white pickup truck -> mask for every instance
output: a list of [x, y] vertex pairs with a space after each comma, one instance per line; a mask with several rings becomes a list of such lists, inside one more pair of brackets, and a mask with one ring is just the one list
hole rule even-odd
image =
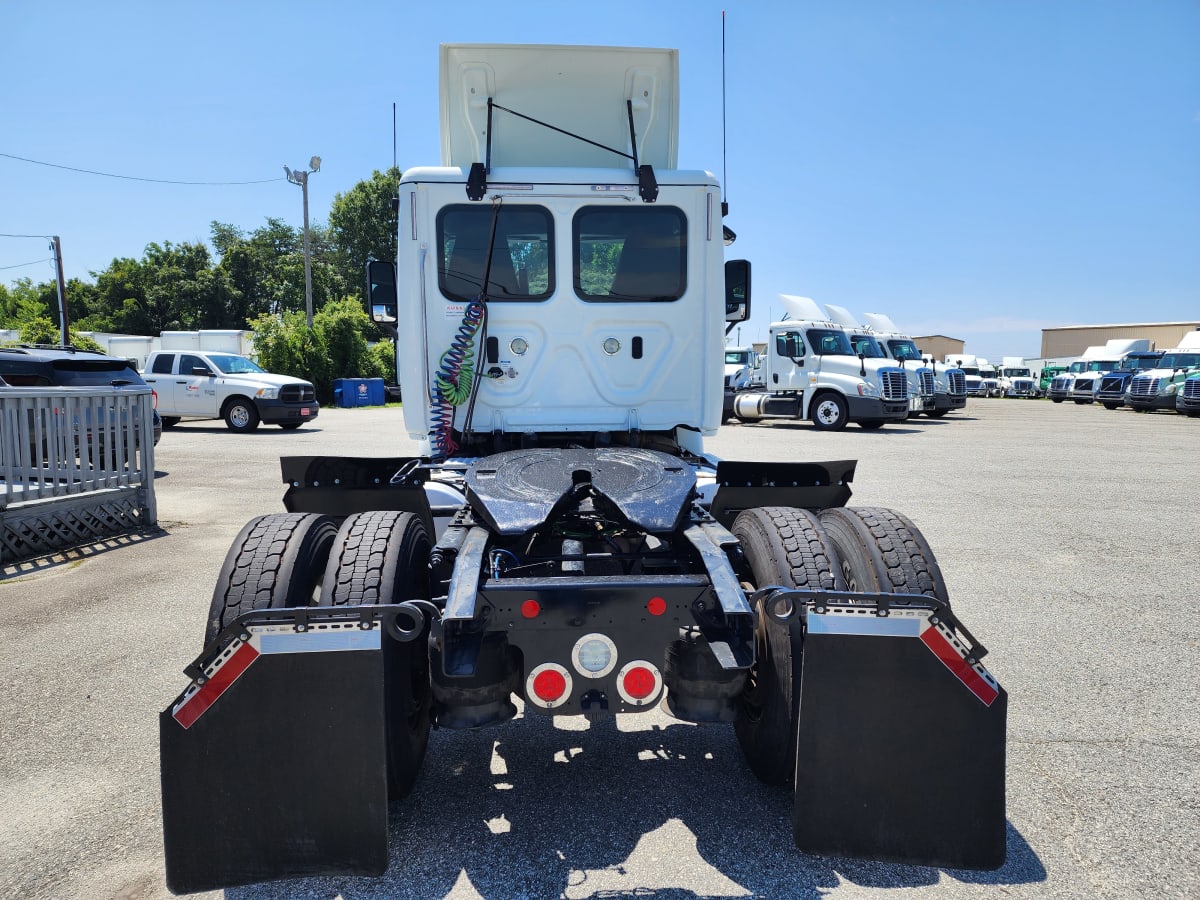
[[251, 432], [261, 423], [276, 424], [285, 429], [294, 429], [316, 417], [319, 411], [313, 384], [287, 376], [268, 373], [250, 359], [233, 353], [192, 351], [157, 351], [148, 356], [143, 376], [158, 394], [158, 409], [165, 427], [172, 427], [183, 418], [223, 419], [230, 430], [236, 432]]

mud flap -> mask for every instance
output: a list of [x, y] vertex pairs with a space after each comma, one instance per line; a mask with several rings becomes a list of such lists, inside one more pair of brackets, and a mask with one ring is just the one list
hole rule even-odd
[[1006, 850], [1005, 783], [1006, 693], [978, 661], [985, 652], [940, 602], [909, 595], [873, 595], [869, 603], [862, 594], [840, 599], [831, 597], [807, 603], [799, 711], [793, 828], [796, 845], [805, 852], [951, 868], [994, 869], [1003, 864]]
[[212, 647], [224, 647], [211, 659], [204, 657], [188, 670], [196, 680], [160, 717], [161, 776], [167, 885], [173, 893], [189, 893], [282, 878], [334, 873], [381, 875], [388, 861], [384, 691], [381, 626], [377, 620], [312, 620], [301, 610], [300, 621], [278, 621], [287, 609], [245, 615]]

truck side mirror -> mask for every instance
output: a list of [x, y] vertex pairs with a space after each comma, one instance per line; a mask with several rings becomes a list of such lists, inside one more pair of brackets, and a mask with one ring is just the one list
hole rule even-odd
[[750, 314], [751, 277], [749, 260], [730, 260], [725, 262], [725, 321], [730, 324], [747, 320]]
[[366, 265], [367, 283], [367, 299], [369, 316], [374, 323], [393, 331], [398, 320], [396, 286], [396, 267], [394, 261], [368, 260]]

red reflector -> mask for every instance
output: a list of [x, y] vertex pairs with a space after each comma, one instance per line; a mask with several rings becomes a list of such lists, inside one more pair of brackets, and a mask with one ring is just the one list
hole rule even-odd
[[551, 702], [560, 698], [566, 690], [566, 681], [564, 676], [559, 672], [552, 669], [547, 669], [538, 674], [533, 681], [533, 689], [537, 697], [546, 702]]
[[656, 680], [653, 673], [647, 668], [638, 666], [631, 669], [624, 675], [623, 686], [626, 694], [637, 700], [644, 699], [654, 692], [656, 684]]
[[662, 598], [657, 596], [650, 599], [647, 604], [647, 609], [650, 614], [654, 616], [660, 616], [665, 613], [667, 606], [666, 601]]
[[528, 599], [522, 603], [521, 610], [522, 616], [528, 619], [536, 618], [540, 612], [540, 604], [534, 599]]

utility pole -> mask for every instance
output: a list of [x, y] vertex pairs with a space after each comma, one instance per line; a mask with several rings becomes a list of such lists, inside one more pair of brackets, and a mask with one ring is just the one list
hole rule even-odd
[[284, 168], [289, 182], [301, 186], [303, 198], [303, 230], [304, 252], [305, 293], [307, 327], [311, 329], [313, 325], [313, 312], [310, 237], [308, 203], [308, 176], [320, 170], [321, 158], [314, 155], [310, 160], [309, 166], [311, 171], [293, 170], [286, 166]]
[[69, 320], [62, 261], [61, 242], [59, 236], [55, 235], [51, 239], [50, 248], [54, 254], [56, 268], [57, 286], [57, 293], [60, 315], [60, 340], [61, 346], [66, 347], [69, 343]]

